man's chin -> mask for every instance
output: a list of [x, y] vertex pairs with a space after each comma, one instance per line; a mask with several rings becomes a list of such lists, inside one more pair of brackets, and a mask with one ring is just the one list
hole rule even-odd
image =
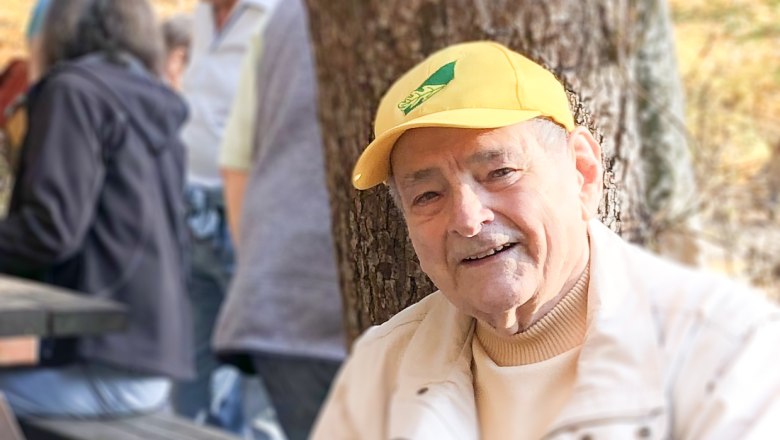
[[482, 311], [470, 314], [480, 321], [492, 328], [498, 334], [502, 336], [511, 336], [523, 330], [521, 321], [518, 318], [518, 311], [519, 307], [514, 307], [508, 310], [504, 310], [498, 309], [494, 312]]
[[491, 326], [498, 335], [508, 337], [514, 335], [519, 332], [519, 322], [515, 319], [510, 322], [501, 322]]
[[527, 297], [510, 295], [500, 298], [494, 298], [491, 302], [487, 297], [478, 309], [473, 309], [477, 313], [471, 313], [471, 315], [490, 326], [498, 333], [502, 335], [512, 335], [525, 330], [528, 319], [532, 315], [535, 308], [534, 296]]

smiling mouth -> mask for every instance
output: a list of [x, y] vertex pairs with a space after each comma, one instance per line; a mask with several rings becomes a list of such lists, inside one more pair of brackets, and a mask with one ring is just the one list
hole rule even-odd
[[462, 260], [465, 263], [476, 262], [490, 257], [510, 249], [516, 245], [516, 243], [507, 243], [502, 245], [489, 249], [483, 252], [466, 258]]

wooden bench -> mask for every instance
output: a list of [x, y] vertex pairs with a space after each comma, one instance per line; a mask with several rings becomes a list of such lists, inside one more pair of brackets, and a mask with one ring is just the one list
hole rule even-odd
[[241, 440], [239, 437], [214, 428], [198, 425], [189, 420], [163, 413], [104, 420], [27, 419], [20, 420], [21, 429], [28, 440]]
[[[31, 281], [0, 275], [0, 342], [4, 337], [25, 335], [44, 336], [76, 336], [100, 334], [124, 330], [127, 325], [127, 314], [125, 306], [114, 302], [84, 296], [74, 292]], [[201, 426], [183, 418], [161, 413], [123, 418], [99, 420], [35, 419], [20, 420], [18, 426], [13, 414], [0, 393], [0, 440], [39, 440], [240, 440], [240, 438], [220, 430]]]
[[[94, 298], [56, 287], [0, 274], [0, 342], [4, 337], [29, 335], [46, 337], [94, 335], [124, 330], [128, 324], [126, 306], [111, 301]], [[240, 440], [239, 438], [214, 428], [200, 426], [188, 420], [162, 413], [124, 418], [85, 421], [58, 419], [33, 419], [19, 420], [19, 425], [0, 391], [0, 440], [34, 440]]]

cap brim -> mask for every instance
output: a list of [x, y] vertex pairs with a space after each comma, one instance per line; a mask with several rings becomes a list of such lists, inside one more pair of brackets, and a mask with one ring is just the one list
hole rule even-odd
[[541, 115], [539, 111], [508, 110], [498, 109], [458, 109], [425, 115], [397, 126], [385, 132], [369, 144], [359, 158], [353, 170], [352, 181], [355, 188], [361, 190], [368, 189], [387, 180], [389, 169], [389, 157], [395, 143], [407, 130], [424, 127], [436, 127], [482, 129], [498, 128], [512, 125], [532, 119]]

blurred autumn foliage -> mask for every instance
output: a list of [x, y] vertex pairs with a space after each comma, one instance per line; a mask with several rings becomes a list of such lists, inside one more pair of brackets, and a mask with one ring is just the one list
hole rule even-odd
[[780, 0], [671, 0], [678, 56], [686, 92], [687, 126], [697, 179], [699, 197], [691, 208], [699, 213], [699, 237], [703, 243], [706, 263], [730, 274], [739, 276], [766, 289], [771, 296], [780, 299], [780, 147]]
[[[702, 263], [764, 287], [773, 297], [780, 298], [780, 190], [780, 0], [670, 0], [674, 23], [679, 65], [685, 88], [687, 105], [685, 125], [693, 157], [698, 186], [698, 197], [690, 206], [690, 214], [695, 216], [695, 232], [702, 243]], [[4, 0], [0, 12], [0, 66], [13, 56], [23, 55], [25, 48], [24, 31], [33, 0]], [[197, 0], [152, 0], [160, 16], [191, 10]]]

